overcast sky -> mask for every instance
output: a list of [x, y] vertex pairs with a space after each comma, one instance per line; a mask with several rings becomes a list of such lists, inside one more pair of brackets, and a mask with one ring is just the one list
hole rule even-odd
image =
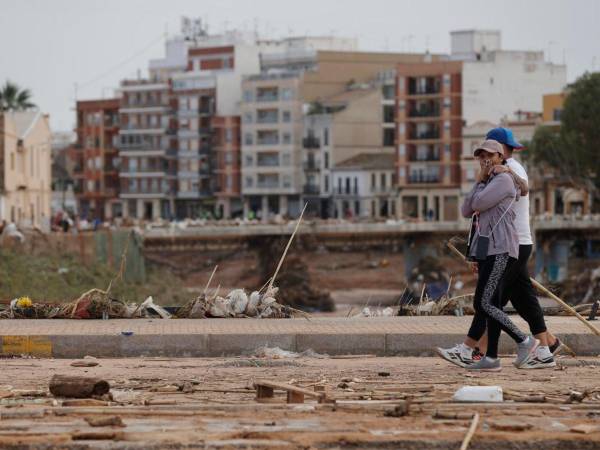
[[427, 45], [432, 52], [449, 52], [449, 30], [478, 28], [502, 30], [503, 49], [543, 49], [553, 62], [567, 64], [569, 82], [588, 70], [600, 70], [600, 0], [278, 0], [0, 0], [0, 84], [9, 79], [32, 90], [35, 103], [51, 115], [51, 125], [54, 131], [73, 129], [74, 121], [75, 83], [78, 83], [77, 99], [109, 97], [121, 79], [135, 76], [138, 68], [146, 71], [148, 59], [163, 56], [165, 30], [170, 34], [179, 32], [181, 15], [206, 19], [211, 33], [234, 28], [254, 30], [256, 25], [261, 38], [306, 34], [358, 37], [360, 50], [424, 51]]

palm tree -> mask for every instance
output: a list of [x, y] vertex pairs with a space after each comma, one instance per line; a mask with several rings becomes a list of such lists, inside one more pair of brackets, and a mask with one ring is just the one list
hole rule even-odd
[[5, 84], [0, 90], [0, 111], [20, 111], [35, 107], [35, 104], [31, 102], [31, 92], [27, 89], [20, 89], [18, 85], [7, 80]]

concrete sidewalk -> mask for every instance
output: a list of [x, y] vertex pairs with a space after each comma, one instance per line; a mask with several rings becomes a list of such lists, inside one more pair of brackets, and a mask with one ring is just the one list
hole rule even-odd
[[[79, 358], [88, 355], [99, 357], [132, 357], [143, 356], [198, 357], [249, 355], [261, 346], [279, 347], [286, 350], [301, 352], [308, 349], [332, 355], [349, 354], [375, 354], [383, 356], [411, 356], [432, 355], [432, 347], [453, 345], [463, 339], [472, 317], [433, 316], [427, 317], [346, 318], [282, 319], [173, 319], [59, 320], [0, 320], [0, 355], [25, 354], [42, 357]], [[600, 355], [600, 336], [594, 335], [574, 317], [547, 317], [548, 328], [560, 337], [579, 355]], [[510, 353], [514, 348], [513, 343], [503, 334], [500, 351]], [[513, 317], [523, 330], [528, 329], [521, 319]]]

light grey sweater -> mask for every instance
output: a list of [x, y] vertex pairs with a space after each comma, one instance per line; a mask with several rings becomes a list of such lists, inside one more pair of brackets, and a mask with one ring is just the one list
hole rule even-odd
[[483, 236], [489, 236], [490, 242], [488, 252], [488, 256], [506, 253], [511, 257], [518, 258], [519, 244], [517, 231], [514, 223], [515, 213], [511, 204], [516, 197], [517, 193], [513, 180], [508, 173], [494, 175], [485, 183], [476, 183], [470, 193], [466, 196], [462, 206], [462, 213], [464, 217], [471, 217], [474, 212], [479, 212], [479, 229], [474, 235], [470, 249], [470, 256], [474, 256], [480, 232]]

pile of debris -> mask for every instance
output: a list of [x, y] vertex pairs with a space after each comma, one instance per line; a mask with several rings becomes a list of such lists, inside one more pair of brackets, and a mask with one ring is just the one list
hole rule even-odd
[[578, 305], [591, 304], [600, 299], [600, 267], [593, 269], [586, 268], [562, 282], [555, 285], [553, 290], [568, 303], [572, 305]]
[[278, 303], [275, 297], [278, 291], [278, 287], [271, 287], [266, 289], [264, 293], [258, 291], [254, 291], [249, 295], [242, 289], [236, 289], [232, 291], [225, 297], [218, 296], [218, 291], [214, 296], [209, 296], [204, 293], [181, 308], [177, 311], [176, 316], [180, 318], [226, 318], [230, 317], [241, 318], [288, 318], [293, 317], [293, 312], [299, 312], [287, 306]]
[[277, 302], [275, 297], [278, 291], [278, 287], [271, 287], [264, 292], [254, 291], [249, 295], [242, 289], [236, 289], [232, 291], [225, 297], [218, 296], [218, 292], [214, 295], [210, 296], [203, 294], [182, 307], [172, 308], [172, 312], [154, 303], [153, 298], [149, 297], [141, 304], [129, 303], [113, 298], [105, 291], [98, 289], [93, 289], [83, 294], [75, 301], [62, 305], [56, 305], [30, 302], [25, 302], [20, 299], [13, 300], [7, 309], [0, 310], [0, 319], [29, 319], [33, 318], [48, 319], [56, 318], [63, 319], [98, 319], [121, 318], [138, 318], [159, 317], [165, 319], [176, 318], [227, 318], [231, 317], [242, 318], [248, 317], [257, 318], [290, 318], [295, 314], [306, 315], [301, 312]]

